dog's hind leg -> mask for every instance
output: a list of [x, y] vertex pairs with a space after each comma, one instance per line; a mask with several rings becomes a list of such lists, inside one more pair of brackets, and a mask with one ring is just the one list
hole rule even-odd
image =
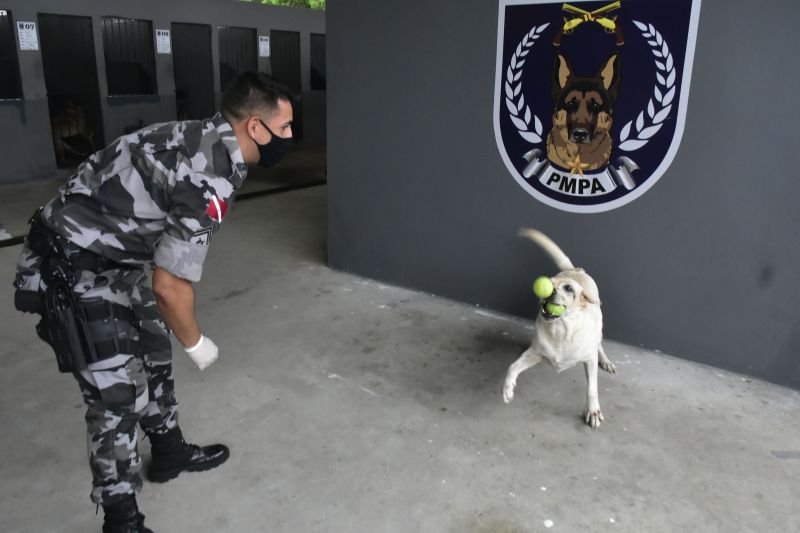
[[614, 374], [616, 373], [616, 367], [613, 363], [608, 357], [604, 351], [604, 350], [601, 344], [598, 349], [598, 361], [599, 367], [609, 373]]
[[516, 361], [509, 366], [505, 380], [503, 391], [503, 398], [505, 403], [511, 402], [513, 398], [516, 385], [516, 380], [520, 373], [540, 363], [544, 358], [533, 351], [532, 347], [529, 347]]
[[600, 409], [597, 380], [598, 374], [598, 365], [593, 361], [588, 361], [584, 363], [587, 380], [587, 407], [585, 415], [585, 422], [589, 425], [594, 428], [598, 427], [604, 419]]

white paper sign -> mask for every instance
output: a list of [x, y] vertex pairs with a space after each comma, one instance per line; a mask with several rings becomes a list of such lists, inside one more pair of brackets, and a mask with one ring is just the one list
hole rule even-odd
[[18, 21], [17, 24], [20, 50], [39, 50], [38, 40], [35, 22], [28, 22]]
[[171, 47], [170, 30], [160, 29], [156, 29], [156, 33], [157, 51], [158, 54], [171, 54]]
[[265, 58], [270, 56], [270, 45], [269, 36], [259, 36], [259, 57], [265, 57]]

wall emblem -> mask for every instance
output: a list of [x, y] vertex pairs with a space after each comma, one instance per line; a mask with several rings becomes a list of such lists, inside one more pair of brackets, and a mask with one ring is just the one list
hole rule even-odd
[[494, 111], [495, 134], [500, 153], [510, 173], [527, 192], [547, 205], [566, 211], [587, 213], [607, 211], [633, 201], [654, 185], [670, 165], [678, 149], [684, 128], [700, 5], [700, 0], [640, 0], [557, 2], [550, 0], [500, 0]]

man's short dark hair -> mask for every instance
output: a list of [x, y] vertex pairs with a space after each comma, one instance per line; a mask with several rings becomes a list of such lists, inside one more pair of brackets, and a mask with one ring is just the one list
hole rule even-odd
[[260, 112], [270, 114], [277, 108], [278, 99], [285, 99], [292, 103], [297, 99], [288, 87], [268, 74], [257, 72], [247, 71], [240, 74], [228, 85], [223, 94], [221, 102], [221, 111], [225, 116], [236, 120], [240, 120]]

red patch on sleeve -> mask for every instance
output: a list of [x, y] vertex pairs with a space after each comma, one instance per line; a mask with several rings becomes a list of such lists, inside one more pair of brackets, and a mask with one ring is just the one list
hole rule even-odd
[[214, 194], [206, 209], [205, 213], [216, 222], [221, 223], [228, 209], [228, 205], [220, 198]]

